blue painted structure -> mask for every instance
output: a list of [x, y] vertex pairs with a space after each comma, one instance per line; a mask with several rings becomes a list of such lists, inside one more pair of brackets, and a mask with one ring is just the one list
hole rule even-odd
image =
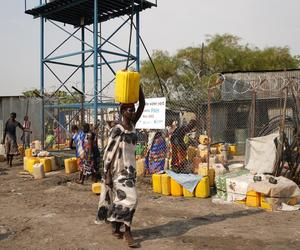
[[[101, 92], [115, 80], [113, 79], [103, 86], [102, 66], [107, 66], [114, 75], [115, 73], [114, 65], [122, 62], [126, 62], [126, 68], [136, 62], [136, 70], [140, 71], [140, 12], [147, 9], [157, 6], [157, 0], [53, 0], [40, 0], [37, 6], [30, 8], [28, 2], [33, 0], [25, 0], [25, 13], [31, 15], [35, 18], [40, 18], [40, 92], [43, 98], [42, 103], [42, 128], [41, 141], [43, 145], [45, 136], [44, 132], [45, 116], [45, 112], [49, 113], [49, 109], [80, 109], [81, 106], [77, 97], [70, 91], [66, 85], [75, 73], [81, 69], [81, 91], [86, 95], [86, 69], [93, 66], [93, 96], [90, 101], [83, 104], [84, 108], [92, 108], [94, 113], [94, 125], [98, 120], [98, 110], [103, 108], [116, 107], [116, 103], [104, 103]], [[45, 57], [45, 25], [46, 21], [67, 34], [67, 38], [55, 48]], [[111, 38], [117, 34], [124, 26], [131, 22], [131, 27], [129, 36], [131, 41], [133, 27], [135, 28], [136, 38], [135, 55], [130, 49], [130, 42], [128, 50], [123, 49], [111, 41]], [[101, 23], [119, 17], [128, 16], [111, 34], [108, 38], [102, 37]], [[58, 86], [51, 96], [45, 96], [45, 67], [50, 71], [58, 82]], [[56, 56], [51, 56], [57, 51], [65, 45], [67, 41], [72, 38], [80, 42], [81, 46], [81, 50], [63, 54]], [[53, 103], [52, 99], [62, 88], [66, 89], [69, 94], [73, 96], [76, 103], [66, 104]], [[50, 66], [54, 65], [66, 66], [75, 69], [63, 82]], [[81, 56], [80, 64], [76, 63], [71, 63], [63, 60], [69, 59], [76, 56]], [[86, 31], [93, 33], [93, 43], [89, 44], [86, 40]], [[64, 28], [65, 23], [74, 26], [74, 32], [71, 32]], [[115, 49], [107, 50], [103, 49], [104, 44], [111, 44]], [[119, 59], [107, 60], [105, 55], [111, 55], [119, 57]], [[88, 58], [93, 58], [93, 64], [87, 64]], [[135, 15], [135, 25], [133, 20]], [[76, 34], [80, 33], [79, 38]], [[88, 27], [92, 25], [92, 29]]]

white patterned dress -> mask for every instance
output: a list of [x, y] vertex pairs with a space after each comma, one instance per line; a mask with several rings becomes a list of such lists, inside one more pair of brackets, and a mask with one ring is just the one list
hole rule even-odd
[[135, 186], [136, 178], [136, 171], [135, 148], [137, 140], [137, 136], [134, 129], [130, 131], [124, 129], [122, 125], [118, 124], [111, 131], [107, 147], [104, 154], [104, 172], [111, 171], [113, 185], [112, 189], [103, 183], [102, 186], [97, 217], [98, 220], [107, 220], [111, 222], [121, 222], [130, 227], [132, 220], [137, 204], [137, 194]]

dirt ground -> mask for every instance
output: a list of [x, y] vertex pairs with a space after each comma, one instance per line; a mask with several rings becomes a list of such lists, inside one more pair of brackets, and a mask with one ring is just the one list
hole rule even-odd
[[[268, 212], [258, 209], [250, 209], [240, 205], [227, 205], [213, 204], [210, 199], [186, 198], [165, 197], [152, 193], [149, 179], [138, 180], [139, 202], [133, 224], [133, 234], [142, 249], [281, 249], [300, 249], [300, 212]], [[43, 180], [34, 180], [30, 178], [20, 177], [19, 173], [22, 169], [22, 163], [19, 159], [18, 165], [11, 168], [7, 167], [5, 163], [0, 163], [0, 249], [127, 249], [123, 240], [119, 240], [112, 237], [109, 225], [95, 225], [94, 221], [99, 197], [91, 192], [91, 181], [82, 186], [74, 183], [75, 175], [65, 175], [63, 171], [53, 172]]]

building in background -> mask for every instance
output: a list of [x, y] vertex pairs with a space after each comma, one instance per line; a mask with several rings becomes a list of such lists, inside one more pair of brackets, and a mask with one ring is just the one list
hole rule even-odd
[[[32, 131], [31, 140], [38, 140], [41, 135], [41, 100], [34, 98], [26, 98], [23, 96], [0, 96], [0, 138], [3, 139], [3, 131], [5, 124], [8, 119], [11, 112], [16, 112], [17, 116], [16, 120], [17, 119], [22, 125], [24, 117], [28, 112], [28, 117], [31, 122], [31, 129]], [[22, 130], [17, 130], [17, 137], [18, 143], [21, 143], [20, 137], [21, 137]]]

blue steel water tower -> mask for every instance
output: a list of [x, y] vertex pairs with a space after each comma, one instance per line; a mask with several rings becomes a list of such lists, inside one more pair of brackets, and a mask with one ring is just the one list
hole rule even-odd
[[[49, 0], [25, 0], [25, 13], [40, 19], [40, 92], [42, 99], [42, 117], [41, 115], [42, 131], [41, 140], [43, 145], [45, 137], [45, 114], [51, 116], [51, 110], [57, 109], [57, 111], [70, 109], [75, 110], [74, 117], [69, 120], [69, 124], [79, 115], [81, 109], [92, 109], [94, 124], [97, 124], [98, 114], [99, 109], [117, 106], [112, 102], [108, 103], [103, 101], [101, 93], [106, 88], [114, 81], [115, 72], [121, 63], [126, 63], [126, 67], [134, 64], [138, 72], [140, 68], [140, 12], [147, 9], [157, 6], [157, 0]], [[91, 70], [92, 86], [89, 87], [93, 89], [89, 101], [80, 102], [71, 90], [70, 86], [73, 75], [80, 73], [80, 91], [85, 95], [88, 87], [87, 74], [89, 67]], [[45, 46], [47, 31], [46, 25], [50, 25], [64, 32], [67, 38], [61, 42], [57, 41], [57, 45], [46, 54]], [[130, 31], [128, 37], [129, 45], [126, 49], [122, 48], [113, 41], [113, 37], [117, 36], [121, 31], [125, 25], [130, 25]], [[52, 99], [59, 90], [64, 90], [74, 97], [74, 102], [66, 104], [53, 103]], [[107, 37], [103, 37], [101, 24], [116, 19], [121, 19], [120, 24], [112, 29]], [[45, 78], [45, 70], [56, 79], [56, 87], [51, 96], [44, 95], [47, 90], [47, 81]], [[79, 43], [78, 51], [62, 51], [67, 41], [71, 38]], [[67, 77], [63, 80], [53, 68], [55, 66], [68, 67], [70, 70]], [[103, 67], [106, 67], [112, 74], [112, 79], [104, 84], [103, 75]], [[130, 41], [135, 39], [135, 48], [131, 49]], [[110, 49], [105, 49], [105, 45], [110, 45]], [[90, 41], [86, 38], [90, 34]], [[76, 56], [77, 60], [72, 61]], [[56, 38], [51, 38], [52, 42]]]

